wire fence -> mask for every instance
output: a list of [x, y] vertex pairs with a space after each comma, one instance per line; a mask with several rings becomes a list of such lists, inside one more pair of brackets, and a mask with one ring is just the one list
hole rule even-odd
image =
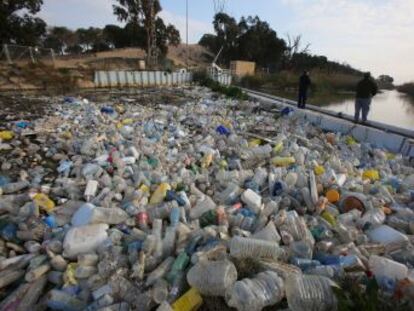
[[55, 60], [55, 54], [53, 49], [37, 47], [16, 45], [10, 44], [2, 44], [0, 52], [0, 62], [3, 63], [14, 64], [41, 63], [54, 64]]

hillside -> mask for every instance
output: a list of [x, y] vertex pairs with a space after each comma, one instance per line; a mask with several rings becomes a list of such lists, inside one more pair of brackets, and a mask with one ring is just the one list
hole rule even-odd
[[[94, 70], [139, 70], [139, 60], [144, 60], [146, 54], [144, 50], [137, 48], [124, 48], [101, 52], [78, 55], [57, 56], [53, 65], [51, 61], [47, 64], [40, 63], [36, 64], [28, 63], [28, 60], [23, 60], [11, 65], [0, 62], [0, 90], [7, 90], [56, 89], [62, 91], [70, 89], [74, 87], [87, 88], [94, 87], [93, 80]], [[160, 69], [169, 69], [173, 70], [186, 67], [187, 52], [186, 45], [182, 44], [176, 47], [170, 46], [167, 57], [168, 61], [160, 65]], [[190, 69], [204, 68], [208, 66], [214, 56], [203, 47], [199, 45], [190, 45], [188, 54], [189, 65]]]

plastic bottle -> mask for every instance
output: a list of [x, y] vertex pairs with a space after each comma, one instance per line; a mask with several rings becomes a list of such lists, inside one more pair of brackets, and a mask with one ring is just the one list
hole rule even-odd
[[188, 271], [187, 278], [189, 285], [197, 289], [202, 295], [213, 296], [224, 296], [226, 290], [232, 286], [237, 279], [237, 270], [233, 263], [227, 260], [220, 261], [203, 261], [199, 262]]
[[172, 306], [173, 311], [196, 311], [200, 308], [203, 303], [203, 299], [195, 288], [192, 288], [189, 290], [175, 302]]
[[170, 272], [167, 274], [166, 279], [171, 283], [172, 283], [176, 276], [185, 269], [188, 265], [190, 261], [190, 258], [186, 252], [181, 252], [177, 257], [172, 265]]
[[84, 303], [84, 302], [77, 298], [72, 295], [60, 290], [53, 289], [48, 293], [46, 301], [47, 301], [47, 306], [52, 309], [59, 310], [82, 310], [86, 307]]
[[85, 200], [88, 202], [92, 200], [96, 195], [96, 194], [98, 187], [98, 181], [93, 180], [89, 180], [86, 187], [84, 194]]
[[216, 204], [214, 202], [209, 196], [205, 195], [203, 197], [198, 200], [196, 204], [190, 211], [190, 218], [193, 219], [197, 219], [199, 218], [205, 213], [216, 208]]
[[332, 286], [336, 286], [336, 284], [328, 278], [314, 275], [291, 275], [286, 281], [285, 288], [286, 286], [286, 295], [289, 307], [293, 311], [306, 311], [311, 310], [326, 311], [337, 310], [337, 301], [332, 289]]
[[239, 258], [271, 258], [276, 259], [282, 256], [284, 253], [283, 249], [280, 248], [277, 243], [261, 240], [250, 238], [244, 238], [235, 236], [231, 239], [230, 244], [230, 253], [232, 257]]
[[44, 210], [48, 213], [50, 213], [55, 207], [55, 203], [46, 195], [42, 193], [38, 193], [34, 195], [33, 199], [35, 204], [40, 208]]
[[167, 300], [168, 294], [168, 283], [163, 279], [158, 279], [154, 285], [152, 289], [152, 297], [154, 301], [158, 304], [162, 303], [162, 302]]
[[286, 167], [291, 165], [295, 163], [296, 163], [296, 159], [293, 157], [280, 157], [279, 156], [272, 158], [272, 160], [271, 161], [273, 165], [280, 167]]
[[145, 282], [145, 286], [150, 286], [154, 284], [157, 280], [165, 276], [165, 274], [169, 271], [171, 267], [174, 262], [174, 257], [168, 257], [153, 271], [149, 274]]
[[270, 241], [279, 244], [281, 238], [274, 224], [271, 220], [264, 228], [257, 232], [251, 237], [255, 239]]
[[260, 195], [250, 189], [246, 189], [248, 190], [244, 191], [242, 195], [241, 194], [241, 199], [253, 212], [258, 213], [262, 208], [262, 199]]
[[235, 282], [233, 287], [227, 290], [225, 295], [228, 306], [236, 308], [239, 311], [261, 311], [264, 307], [273, 305], [281, 301], [284, 296], [284, 283], [277, 273], [270, 271], [257, 274], [253, 279], [245, 279]]
[[268, 174], [267, 170], [261, 167], [260, 167], [258, 168], [257, 168], [254, 175], [252, 180], [260, 187], [262, 187], [266, 180], [267, 180]]
[[13, 183], [8, 183], [1, 186], [2, 193], [5, 194], [9, 194], [13, 193], [18, 192], [28, 187], [31, 184], [27, 181], [21, 181]]
[[217, 196], [218, 197], [218, 201], [222, 203], [223, 204], [230, 205], [235, 203], [240, 194], [242, 190], [241, 189], [237, 184], [233, 183], [229, 183], [226, 189]]
[[163, 202], [163, 201], [166, 196], [168, 190], [171, 190], [171, 186], [167, 183], [161, 183], [152, 195], [149, 202], [154, 205]]
[[180, 220], [181, 212], [180, 208], [177, 206], [176, 206], [172, 208], [170, 214], [170, 223], [173, 227], [177, 226]]
[[377, 227], [383, 224], [385, 220], [386, 217], [382, 209], [378, 208], [374, 208], [374, 209], [366, 211], [360, 220], [357, 221], [358, 225], [362, 227], [369, 223], [372, 227]]

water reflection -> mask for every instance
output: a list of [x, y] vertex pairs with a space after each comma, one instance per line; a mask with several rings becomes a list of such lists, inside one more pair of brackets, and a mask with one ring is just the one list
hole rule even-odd
[[[394, 90], [392, 91], [384, 91], [373, 99], [369, 116], [369, 119], [393, 125], [410, 129], [414, 129], [414, 98], [405, 95]], [[333, 102], [333, 103], [326, 106], [327, 109], [338, 112], [342, 112], [346, 114], [353, 115], [354, 113], [354, 99], [347, 99]]]

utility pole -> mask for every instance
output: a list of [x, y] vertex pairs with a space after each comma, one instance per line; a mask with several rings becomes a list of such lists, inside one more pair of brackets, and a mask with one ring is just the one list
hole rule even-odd
[[189, 69], [189, 13], [188, 0], [186, 0], [186, 51], [187, 49], [186, 58], [186, 66], [187, 72]]

